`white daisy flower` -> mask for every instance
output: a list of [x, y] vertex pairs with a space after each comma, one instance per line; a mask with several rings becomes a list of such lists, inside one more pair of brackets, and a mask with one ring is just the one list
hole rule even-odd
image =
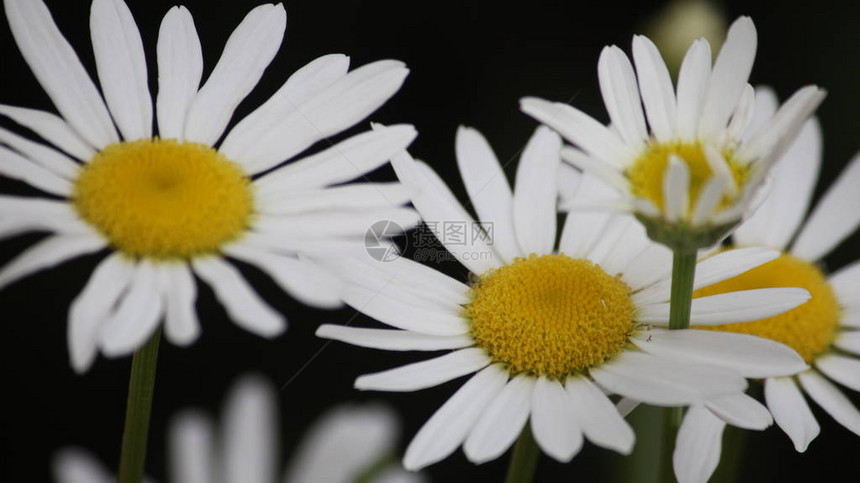
[[[751, 336], [694, 330], [665, 331], [669, 318], [670, 250], [649, 241], [641, 225], [630, 214], [570, 213], [556, 246], [556, 190], [545, 182], [558, 172], [561, 139], [546, 127], [540, 127], [523, 151], [513, 193], [502, 169], [486, 140], [474, 129], [460, 128], [456, 145], [458, 165], [471, 201], [483, 224], [492, 223], [494, 238], [476, 237], [464, 245], [444, 235], [444, 224], [462, 223], [471, 228], [475, 222], [432, 169], [402, 153], [391, 161], [402, 183], [411, 191], [412, 202], [445, 246], [470, 271], [475, 283], [471, 286], [424, 265], [402, 258], [387, 263], [359, 257], [341, 262], [337, 272], [346, 277], [345, 301], [357, 310], [399, 330], [367, 329], [323, 324], [317, 335], [371, 348], [401, 351], [453, 351], [436, 358], [357, 378], [355, 386], [361, 390], [416, 391], [476, 372], [423, 426], [405, 452], [404, 467], [414, 470], [444, 459], [462, 444], [468, 459], [479, 464], [498, 457], [513, 443], [528, 421], [539, 448], [559, 461], [569, 461], [580, 450], [584, 437], [601, 446], [628, 454], [634, 442], [634, 434], [605, 393], [613, 393], [664, 406], [681, 406], [716, 397], [740, 394], [747, 385], [742, 375], [786, 374], [807, 367], [788, 346]], [[704, 325], [739, 322], [780, 313], [809, 299], [803, 289], [782, 288], [739, 292], [695, 300], [692, 308], [693, 320]], [[698, 265], [697, 287], [703, 287], [734, 276], [778, 256], [778, 252], [760, 247], [712, 256]], [[585, 174], [576, 195], [588, 198], [609, 188]], [[731, 357], [733, 369], [712, 367], [710, 361]]]
[[189, 10], [174, 6], [162, 20], [157, 44], [158, 92], [153, 111], [141, 38], [128, 7], [120, 0], [94, 0], [91, 11], [92, 38], [101, 94], [40, 0], [5, 0], [4, 5], [12, 32], [23, 56], [61, 115], [0, 104], [0, 113], [41, 136], [48, 144], [39, 144], [0, 127], [0, 174], [26, 182], [52, 197], [0, 196], [0, 238], [32, 230], [53, 232], [0, 270], [0, 288], [38, 271], [82, 255], [109, 249], [112, 253], [101, 262], [70, 309], [68, 334], [72, 367], [81, 372], [91, 365], [98, 350], [108, 356], [128, 355], [144, 343], [164, 317], [166, 338], [177, 345], [188, 345], [198, 337], [200, 329], [194, 306], [196, 295], [194, 275], [210, 285], [232, 319], [241, 327], [267, 338], [283, 333], [287, 321], [257, 295], [224, 255], [258, 266], [295, 299], [316, 307], [335, 307], [340, 304], [336, 280], [300, 257], [353, 245], [376, 219], [392, 219], [406, 227], [418, 222], [415, 211], [398, 206], [407, 200], [397, 183], [372, 183], [331, 187], [361, 176], [387, 162], [391, 154], [404, 148], [416, 136], [413, 127], [404, 125], [360, 134], [282, 167], [316, 142], [352, 126], [372, 113], [398, 90], [408, 72], [401, 62], [385, 60], [348, 72], [349, 58], [343, 55], [322, 56], [293, 74], [271, 98], [225, 133], [236, 107], [253, 88], [280, 47], [287, 19], [282, 5], [262, 5], [252, 10], [231, 35], [217, 64], [201, 88], [202, 50]]
[[528, 97], [521, 101], [522, 110], [558, 132], [574, 145], [563, 148], [562, 159], [599, 177], [623, 195], [617, 208], [632, 211], [645, 224], [651, 238], [671, 246], [690, 245], [695, 248], [713, 245], [749, 210], [771, 164], [779, 157], [802, 124], [824, 98], [824, 92], [815, 86], [803, 87], [783, 105], [754, 136], [745, 137], [753, 113], [753, 88], [747, 83], [756, 51], [756, 33], [752, 20], [741, 16], [729, 29], [726, 40], [712, 68], [710, 47], [705, 39], [696, 40], [689, 49], [678, 74], [677, 86], [673, 87], [670, 75], [655, 45], [643, 35], [633, 38], [633, 58], [636, 69], [621, 49], [615, 46], [607, 47], [602, 51], [598, 64], [599, 84], [612, 125], [606, 126], [571, 106]]
[[[813, 297], [806, 304], [782, 314], [747, 323], [708, 327], [713, 330], [749, 334], [772, 339], [792, 347], [812, 368], [792, 376], [766, 378], [764, 384], [765, 401], [776, 422], [790, 438], [798, 452], [803, 452], [821, 430], [803, 396], [804, 392], [839, 423], [860, 436], [860, 412], [832, 381], [860, 392], [860, 296], [860, 262], [856, 262], [828, 276], [821, 265], [822, 259], [857, 229], [860, 219], [860, 153], [854, 158], [804, 222], [821, 163], [821, 133], [816, 121], [808, 121], [791, 148], [775, 166], [770, 193], [756, 213], [737, 229], [732, 240], [735, 250], [745, 250], [751, 247], [767, 247], [783, 251], [779, 258], [734, 278], [701, 290], [695, 295], [711, 295], [753, 288], [794, 286], [806, 288]], [[737, 425], [735, 421], [699, 408], [688, 413], [681, 428], [675, 458], [679, 481], [706, 481], [719, 463], [722, 432], [726, 423]], [[769, 89], [756, 89], [756, 111], [770, 114], [776, 109], [777, 99]]]
[[[220, 428], [215, 428], [209, 418], [198, 411], [188, 411], [175, 417], [168, 431], [168, 480], [183, 483], [274, 483], [280, 481], [303, 482], [351, 483], [365, 476], [369, 483], [419, 483], [425, 481], [424, 475], [407, 472], [398, 465], [384, 462], [396, 453], [400, 432], [399, 422], [391, 408], [375, 403], [337, 406], [324, 413], [312, 426], [299, 444], [285, 471], [281, 472], [279, 450], [277, 397], [273, 386], [259, 378], [246, 376], [234, 385], [226, 403]], [[60, 483], [114, 483], [117, 479], [90, 453], [79, 448], [65, 448], [55, 455], [53, 465], [54, 480]]]

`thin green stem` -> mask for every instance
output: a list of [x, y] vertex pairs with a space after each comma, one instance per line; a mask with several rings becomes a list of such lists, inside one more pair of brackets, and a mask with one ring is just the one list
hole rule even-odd
[[515, 445], [505, 481], [507, 483], [531, 483], [533, 479], [539, 455], [539, 449], [534, 439], [529, 425], [527, 424], [523, 429]]
[[151, 337], [148, 342], [134, 353], [130, 375], [125, 424], [123, 434], [118, 479], [119, 483], [141, 483], [143, 479], [152, 402], [155, 381], [159, 342], [161, 335], [160, 327]]

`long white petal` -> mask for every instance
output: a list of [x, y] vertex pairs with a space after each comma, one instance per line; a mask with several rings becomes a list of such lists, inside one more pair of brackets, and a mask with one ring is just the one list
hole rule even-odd
[[719, 463], [722, 445], [722, 434], [726, 424], [700, 405], [690, 407], [686, 414], [677, 435], [673, 457], [673, 465], [678, 483], [706, 483]]
[[120, 299], [115, 310], [111, 313], [100, 334], [99, 345], [105, 355], [112, 357], [127, 355], [141, 347], [155, 330], [164, 313], [164, 299], [158, 267], [152, 262], [145, 260], [138, 264], [127, 291]]
[[705, 406], [715, 415], [727, 423], [737, 427], [753, 430], [763, 430], [773, 424], [773, 419], [767, 408], [755, 399], [745, 394], [738, 394], [710, 400], [705, 403]]
[[650, 127], [657, 139], [662, 142], [671, 141], [676, 135], [676, 123], [677, 115], [676, 100], [671, 77], [658, 49], [649, 38], [638, 35], [633, 38], [633, 56], [636, 67], [641, 95]]
[[718, 174], [709, 179], [699, 194], [691, 218], [691, 222], [693, 226], [703, 226], [716, 221], [716, 219], [712, 218], [717, 208], [725, 193], [733, 182], [730, 176], [725, 174]]
[[164, 282], [162, 288], [165, 301], [165, 335], [171, 343], [183, 346], [189, 345], [199, 337], [200, 331], [200, 326], [195, 307], [197, 292], [196, 284], [190, 269], [185, 263], [164, 263], [158, 268], [163, 272]]
[[677, 127], [680, 138], [685, 141], [692, 141], [697, 137], [699, 124], [711, 74], [711, 64], [712, 56], [710, 46], [706, 39], [700, 38], [693, 42], [685, 55], [679, 71], [677, 85]]
[[532, 393], [531, 430], [538, 445], [546, 454], [561, 462], [570, 462], [583, 446], [583, 436], [582, 431], [577, 421], [576, 413], [562, 385], [557, 381], [541, 376], [537, 381]]
[[29, 231], [48, 231], [60, 233], [86, 233], [90, 231], [89, 227], [83, 222], [79, 220], [74, 208], [69, 202], [33, 197], [24, 197], [0, 195], [0, 239], [14, 236]]
[[671, 223], [676, 223], [686, 218], [689, 208], [689, 199], [690, 173], [688, 168], [686, 162], [671, 154], [669, 161], [669, 165], [663, 177], [663, 193], [664, 215], [667, 221]]
[[449, 336], [461, 335], [468, 332], [469, 327], [459, 314], [439, 309], [432, 309], [401, 300], [381, 291], [374, 291], [360, 286], [347, 286], [344, 291], [343, 300], [349, 305], [362, 313], [390, 326], [432, 335]]
[[99, 236], [92, 234], [82, 234], [64, 235], [60, 234], [50, 237], [31, 246], [10, 262], [5, 265], [0, 272], [0, 288], [4, 287], [36, 272], [47, 269], [74, 258], [98, 251], [105, 247], [107, 243]]
[[424, 334], [403, 330], [374, 329], [358, 328], [328, 324], [323, 324], [315, 331], [318, 337], [335, 340], [364, 347], [396, 351], [433, 351], [451, 349], [458, 349], [474, 345], [474, 341], [468, 335], [446, 336], [437, 336]]
[[80, 165], [67, 156], [53, 149], [25, 138], [3, 128], [0, 128], [0, 141], [15, 150], [21, 153], [24, 157], [55, 174], [71, 181], [75, 180], [79, 174], [80, 169]]
[[743, 138], [745, 132], [749, 126], [754, 115], [755, 101], [755, 89], [749, 84], [747, 84], [732, 116], [726, 131], [726, 142], [740, 142]]
[[168, 430], [168, 468], [171, 481], [179, 481], [187, 483], [210, 483], [217, 480], [213, 473], [215, 471], [217, 458], [215, 445], [216, 441], [212, 423], [203, 415], [195, 411], [188, 411], [182, 413], [173, 419]]
[[68, 124], [61, 118], [53, 113], [27, 108], [4, 105], [0, 104], [0, 115], [4, 115], [24, 127], [31, 130], [55, 146], [69, 154], [83, 161], [91, 159], [97, 151], [89, 144]]
[[344, 212], [340, 210], [331, 210], [324, 212], [284, 216], [262, 216], [256, 219], [253, 228], [263, 233], [282, 234], [289, 236], [309, 237], [357, 237], [364, 236], [368, 230], [376, 223], [380, 221], [392, 222], [405, 230], [411, 229], [420, 222], [419, 214], [410, 208], [387, 207], [382, 209], [351, 212]]
[[360, 390], [370, 390], [408, 392], [432, 387], [465, 375], [479, 371], [492, 362], [482, 348], [466, 348], [432, 359], [403, 366], [397, 368], [358, 377], [355, 382], [355, 387]]
[[629, 285], [632, 290], [639, 290], [661, 280], [664, 280], [671, 275], [672, 257], [672, 251], [662, 244], [650, 243], [624, 268], [622, 275], [622, 279]]
[[498, 365], [491, 365], [474, 376], [467, 382], [422, 426], [407, 448], [402, 465], [408, 470], [414, 471], [441, 460], [451, 454], [466, 438], [470, 431], [491, 402], [504, 387], [508, 377], [507, 372]]
[[616, 45], [603, 48], [598, 63], [598, 77], [603, 100], [613, 125], [627, 144], [635, 149], [643, 145], [648, 136], [638, 88], [633, 67], [625, 54]]
[[536, 253], [540, 255], [552, 253], [556, 237], [556, 205], [558, 194], [556, 190], [547, 186], [546, 181], [554, 176], [560, 163], [561, 138], [547, 127], [540, 126], [533, 134], [523, 151], [517, 171], [513, 203], [513, 218], [517, 239], [524, 254]]
[[19, 154], [3, 146], [0, 146], [0, 175], [25, 182], [43, 191], [64, 197], [72, 196], [73, 186], [69, 180], [59, 176], [38, 165]]
[[126, 4], [121, 0], [94, 0], [91, 7], [90, 29], [97, 70], [104, 96], [113, 118], [125, 140], [134, 140], [152, 137], [152, 99], [148, 87], [147, 68], [142, 41], [136, 24]]
[[714, 64], [703, 106], [701, 122], [699, 126], [699, 134], [706, 138], [711, 138], [726, 129], [730, 117], [738, 104], [747, 85], [754, 61], [757, 47], [757, 38], [755, 26], [749, 17], [741, 17], [732, 24], [729, 30], [725, 41]]
[[245, 377], [232, 388], [224, 407], [223, 442], [224, 479], [229, 482], [258, 483], [269, 483], [275, 481], [279, 472], [278, 431], [279, 424], [276, 405], [277, 397], [271, 385], [257, 377]]
[[501, 391], [483, 412], [474, 427], [470, 432], [463, 446], [464, 451], [468, 459], [474, 463], [479, 464], [498, 458], [511, 446], [524, 429], [530, 413], [535, 382], [535, 377], [525, 374], [521, 374], [508, 382]]
[[286, 329], [286, 320], [282, 315], [267, 305], [246, 281], [241, 276], [237, 269], [217, 257], [194, 259], [192, 263], [194, 272], [210, 285], [219, 301], [223, 304], [230, 318], [240, 326], [258, 335], [269, 338], [279, 335]]
[[189, 11], [184, 6], [175, 6], [168, 11], [160, 25], [157, 45], [158, 93], [156, 101], [156, 107], [159, 135], [162, 139], [183, 139], [187, 114], [201, 81], [203, 68], [202, 50], [193, 19]]
[[778, 426], [790, 437], [797, 452], [805, 452], [809, 444], [820, 433], [820, 427], [812, 413], [801, 392], [792, 378], [781, 377], [779, 378], [769, 378], [765, 381], [764, 392], [766, 403]]
[[580, 427], [587, 438], [596, 445], [613, 450], [626, 455], [632, 451], [635, 440], [635, 436], [632, 427], [627, 423], [611, 401], [600, 389], [583, 376], [576, 376], [567, 378], [565, 385], [565, 389], [577, 416]]
[[493, 224], [494, 236], [493, 243], [499, 253], [510, 263], [516, 257], [524, 255], [517, 240], [514, 223], [514, 205], [512, 191], [502, 167], [486, 139], [475, 129], [461, 126], [457, 131], [455, 144], [457, 164], [470, 200], [480, 220]]
[[848, 309], [853, 309], [860, 308], [860, 260], [843, 267], [832, 274], [828, 279], [829, 284], [836, 294], [841, 306]]
[[810, 397], [839, 423], [855, 434], [860, 436], [860, 412], [839, 388], [814, 371], [810, 370], [799, 375], [798, 378], [802, 387]]
[[809, 261], [817, 261], [828, 253], [855, 231], [860, 223], [860, 211], [853, 208], [860, 205], [860, 190], [856, 189], [860, 181], [860, 152], [850, 162], [820, 200], [811, 214], [791, 249], [792, 254]]
[[280, 47], [286, 26], [286, 14], [282, 4], [274, 5], [268, 4], [256, 7], [248, 14], [230, 36], [219, 60], [212, 72], [191, 103], [187, 114], [184, 137], [188, 140], [208, 145], [212, 145], [220, 138], [238, 105], [255, 86]]
[[653, 329], [631, 340], [642, 350], [652, 354], [680, 361], [709, 364], [734, 370], [747, 377], [758, 378], [782, 376], [795, 374], [809, 368], [802, 358], [790, 347], [770, 339], [744, 334], [690, 329], [686, 330], [667, 330]]
[[[788, 288], [772, 288], [747, 290], [696, 298], [692, 300], [691, 325], [717, 325], [731, 323], [752, 321], [774, 316], [783, 313], [803, 304], [811, 297], [805, 289], [792, 287]], [[669, 303], [662, 303], [638, 308], [636, 316], [639, 322], [652, 323], [659, 325], [668, 325]]]
[[96, 357], [100, 332], [111, 311], [130, 283], [135, 272], [135, 266], [124, 259], [122, 255], [114, 253], [101, 262], [94, 271], [84, 288], [71, 304], [69, 312], [68, 338], [69, 354], [72, 367], [78, 374], [86, 371], [92, 364]]
[[320, 189], [292, 190], [283, 190], [279, 192], [268, 192], [262, 197], [258, 191], [255, 196], [256, 208], [260, 213], [276, 215], [286, 215], [335, 210], [352, 210], [372, 209], [403, 205], [409, 202], [409, 193], [399, 182], [385, 182], [379, 183], [367, 182]]
[[815, 367], [831, 379], [855, 391], [860, 391], [860, 359], [851, 357], [847, 357], [831, 353], [820, 356], [815, 360]]
[[[604, 212], [594, 212], [573, 210], [568, 213], [563, 227], [559, 244], [559, 252], [575, 258], [585, 257], [601, 239], [601, 234], [612, 217], [612, 213]], [[574, 197], [574, 204], [581, 202], [594, 201], [609, 201], [615, 199], [617, 195], [614, 190], [591, 174], [585, 173], [583, 177], [578, 190]]]
[[856, 355], [860, 355], [860, 331], [842, 331], [836, 335], [833, 345], [845, 351], [852, 353]]
[[57, 28], [48, 9], [41, 0], [9, 0], [4, 2], [6, 14], [13, 35], [23, 56], [41, 85], [66, 121], [89, 143], [98, 148], [117, 142], [118, 138], [109, 114], [101, 97], [74, 50]]
[[[588, 155], [578, 149], [568, 146], [564, 146], [561, 151], [561, 158], [572, 167], [583, 172], [594, 176], [621, 193], [626, 193], [630, 188], [630, 184], [628, 180], [624, 175], [621, 169], [606, 162]], [[575, 193], [570, 201], [568, 199], [568, 205], [575, 206]]]

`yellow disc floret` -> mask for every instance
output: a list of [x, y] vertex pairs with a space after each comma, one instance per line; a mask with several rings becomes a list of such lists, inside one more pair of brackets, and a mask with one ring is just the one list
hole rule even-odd
[[216, 251], [226, 242], [236, 238], [247, 228], [253, 207], [253, 199], [250, 182], [238, 165], [230, 161], [210, 147], [195, 143], [156, 139], [114, 144], [103, 149], [85, 166], [75, 184], [74, 205], [82, 217], [106, 236], [117, 250], [134, 257], [169, 258], [187, 258]]
[[[700, 193], [712, 176], [713, 172], [707, 160], [703, 147], [700, 142], [688, 143], [677, 142], [665, 143], [659, 143], [653, 142], [648, 145], [644, 151], [635, 161], [626, 174], [630, 181], [635, 196], [649, 200], [662, 211], [664, 207], [663, 184], [664, 175], [672, 155], [676, 156], [686, 163], [690, 176], [689, 193], [690, 211], [694, 207]], [[737, 186], [742, 186], [747, 176], [748, 167], [735, 161], [730, 151], [724, 151], [722, 154], [728, 165], [732, 176]], [[730, 204], [732, 200], [725, 196], [721, 202], [722, 207]]]
[[473, 299], [464, 311], [471, 322], [471, 331], [477, 345], [485, 349], [495, 361], [505, 363], [512, 373], [525, 372], [559, 378], [601, 363], [622, 350], [634, 328], [633, 315], [634, 306], [629, 296], [629, 288], [619, 279], [609, 275], [590, 261], [571, 258], [563, 255], [533, 255], [484, 274], [472, 288]]
[[786, 254], [770, 262], [755, 268], [736, 277], [696, 291], [693, 296], [697, 297], [750, 289], [777, 287], [799, 287], [807, 289], [811, 295], [811, 299], [797, 308], [776, 316], [751, 322], [696, 328], [749, 334], [772, 339], [792, 347], [807, 363], [811, 363], [819, 355], [827, 351], [834, 337], [839, 321], [839, 306], [837, 298], [820, 269], [811, 263]]

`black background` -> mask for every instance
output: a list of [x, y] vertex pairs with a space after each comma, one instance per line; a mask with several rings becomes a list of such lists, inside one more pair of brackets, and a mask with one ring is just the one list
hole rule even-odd
[[[412, 71], [402, 91], [371, 118], [377, 122], [414, 124], [421, 135], [410, 149], [437, 169], [462, 199], [466, 197], [454, 165], [453, 138], [457, 124], [473, 125], [487, 136], [502, 161], [513, 160], [536, 124], [518, 111], [517, 100], [527, 94], [570, 103], [604, 120], [595, 73], [597, 57], [603, 45], [614, 43], [629, 51], [631, 37], [663, 2], [587, 2], [537, 1], [504, 5], [500, 2], [335, 2], [314, 0], [288, 3], [287, 35], [281, 49], [257, 89], [241, 105], [234, 122], [270, 96], [294, 70], [322, 54], [341, 52], [351, 56], [353, 67], [386, 57], [404, 60]], [[182, 408], [200, 407], [216, 414], [225, 393], [237, 376], [250, 371], [264, 374], [280, 388], [284, 454], [295, 444], [306, 425], [326, 408], [339, 401], [382, 399], [397, 407], [404, 420], [403, 445], [463, 381], [415, 393], [396, 394], [362, 393], [351, 389], [356, 376], [424, 358], [421, 354], [377, 352], [316, 339], [312, 333], [321, 322], [345, 323], [353, 317], [351, 309], [329, 312], [305, 308], [287, 297], [254, 268], [241, 267], [267, 301], [287, 315], [291, 323], [286, 335], [268, 342], [231, 324], [209, 290], [201, 286], [198, 307], [203, 325], [202, 337], [189, 349], [162, 343], [150, 442], [148, 473], [164, 480], [165, 432], [171, 414]], [[46, 481], [51, 454], [62, 446], [75, 445], [90, 449], [113, 469], [118, 455], [130, 358], [97, 361], [85, 376], [74, 375], [67, 360], [65, 313], [102, 254], [85, 257], [28, 278], [0, 292], [0, 351], [3, 357], [2, 471], [6, 481]], [[745, 13], [753, 17], [759, 33], [759, 52], [751, 81], [773, 85], [783, 100], [803, 84], [817, 83], [830, 92], [819, 113], [825, 135], [825, 157], [818, 195], [860, 147], [860, 72], [858, 20], [860, 8], [856, 2], [731, 2], [722, 4], [729, 19]], [[823, 431], [805, 455], [796, 455], [787, 437], [776, 429], [749, 434], [741, 481], [818, 481], [859, 473], [860, 440], [814, 407]], [[205, 74], [211, 71], [230, 32], [256, 2], [191, 0], [184, 2], [194, 16], [204, 50]], [[2, 103], [54, 110], [16, 49], [4, 17], [0, 25]], [[589, 445], [567, 466], [542, 457], [536, 480], [602, 481], [622, 459]], [[58, 24], [92, 74], [95, 70], [89, 35], [89, 1], [47, 1]], [[508, 458], [475, 467], [458, 452], [428, 470], [435, 480], [501, 480]], [[159, 22], [172, 1], [129, 1], [147, 52], [151, 85], [155, 86], [155, 47]], [[44, 235], [33, 234], [0, 242], [0, 262], [5, 262]], [[857, 257], [857, 233], [827, 259], [828, 266], [839, 267]], [[1, 179], [3, 193], [34, 193], [20, 184]], [[374, 322], [359, 315], [350, 323], [369, 326]], [[449, 273], [465, 273], [459, 266], [444, 266]], [[511, 161], [505, 168], [511, 178], [517, 163]], [[373, 177], [391, 179], [390, 171], [384, 170]]]

